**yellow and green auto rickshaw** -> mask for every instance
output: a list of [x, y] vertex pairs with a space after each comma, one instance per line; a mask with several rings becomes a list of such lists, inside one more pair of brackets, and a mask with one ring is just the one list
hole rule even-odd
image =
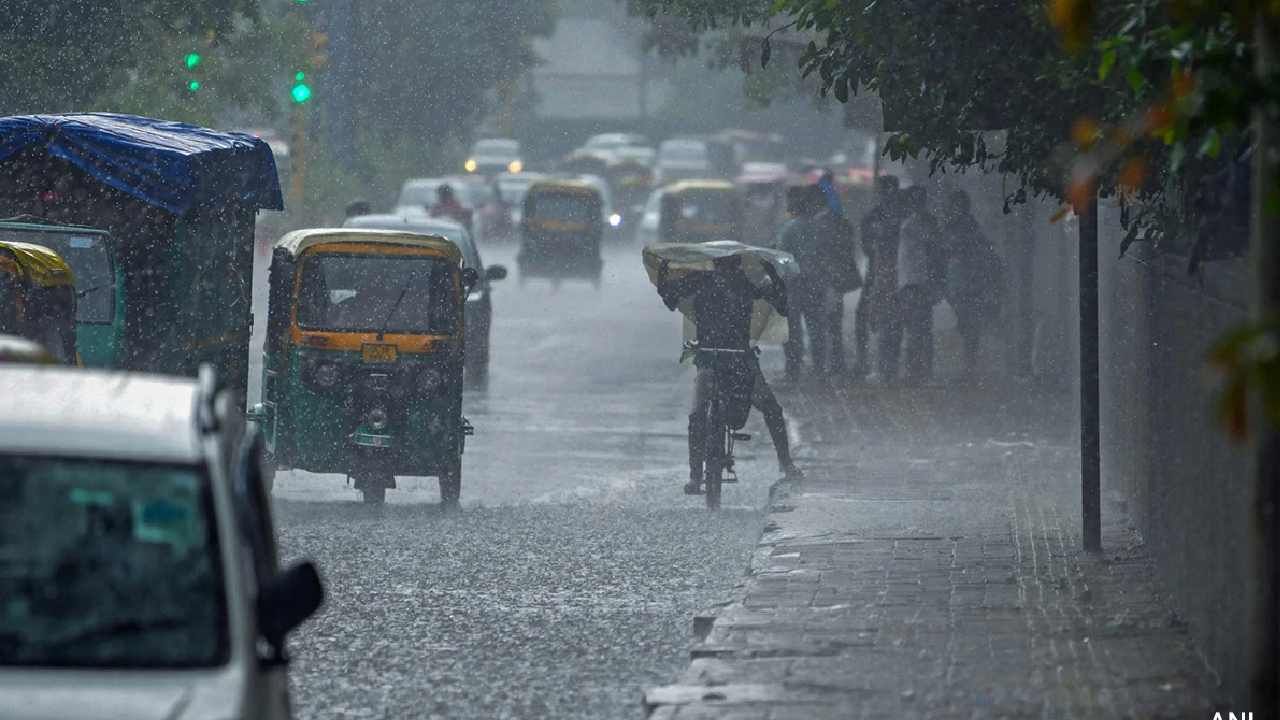
[[61, 364], [77, 364], [75, 315], [76, 299], [73, 273], [65, 261], [50, 248], [28, 243], [0, 241], [0, 334], [17, 335], [39, 343]]
[[590, 280], [599, 287], [603, 265], [600, 248], [603, 232], [602, 198], [598, 190], [584, 182], [573, 180], [543, 180], [531, 186], [525, 196], [521, 225], [521, 246], [516, 257], [521, 284], [532, 277], [545, 277], [557, 284], [563, 278], [581, 278]]
[[687, 180], [675, 183], [665, 188], [660, 202], [658, 235], [661, 242], [688, 243], [701, 243], [715, 241], [740, 241], [740, 225], [742, 214], [742, 202], [739, 190], [730, 182], [717, 180]]
[[269, 309], [263, 369], [262, 402], [250, 410], [250, 419], [260, 423], [266, 444], [268, 474], [276, 468], [347, 474], [368, 503], [382, 503], [396, 476], [437, 476], [443, 504], [456, 505], [460, 497], [464, 439], [472, 430], [461, 411], [464, 352], [464, 298], [479, 279], [475, 268], [463, 268], [460, 250], [445, 238], [408, 232], [352, 229], [312, 229], [290, 232], [275, 244], [269, 272]]
[[102, 229], [59, 223], [31, 216], [0, 220], [0, 241], [16, 241], [42, 245], [56, 252], [70, 267], [74, 275], [76, 302], [76, 347], [80, 361], [87, 367], [118, 367], [124, 355], [124, 323], [125, 316], [123, 275], [110, 234]]

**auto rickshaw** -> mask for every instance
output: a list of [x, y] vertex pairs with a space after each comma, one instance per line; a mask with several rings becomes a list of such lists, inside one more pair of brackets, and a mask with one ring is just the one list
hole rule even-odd
[[77, 355], [86, 367], [117, 367], [123, 357], [125, 315], [124, 276], [110, 233], [102, 229], [59, 223], [31, 216], [21, 216], [0, 221], [0, 241], [20, 241], [44, 246], [54, 251], [70, 266], [74, 277], [77, 301], [75, 317]]
[[598, 190], [584, 182], [573, 180], [544, 180], [531, 186], [525, 197], [521, 225], [521, 245], [517, 258], [521, 284], [531, 277], [547, 277], [557, 284], [564, 278], [585, 278], [599, 286], [603, 267], [600, 248], [603, 232], [602, 199]]
[[17, 335], [39, 343], [61, 364], [77, 364], [75, 315], [76, 299], [73, 273], [65, 261], [54, 251], [44, 246], [20, 242], [0, 241], [0, 334]]
[[663, 242], [688, 243], [701, 243], [715, 241], [739, 241], [742, 212], [741, 195], [731, 182], [717, 180], [689, 180], [675, 183], [665, 188], [660, 201], [658, 238]]
[[275, 243], [269, 273], [269, 308], [263, 368], [262, 402], [251, 409], [250, 418], [262, 426], [270, 476], [276, 468], [346, 474], [367, 503], [383, 503], [387, 489], [396, 487], [395, 476], [438, 476], [442, 504], [455, 505], [460, 499], [463, 445], [472, 428], [461, 413], [464, 354], [464, 298], [479, 279], [475, 268], [463, 268], [460, 249], [442, 237], [405, 232], [347, 228], [296, 230]]

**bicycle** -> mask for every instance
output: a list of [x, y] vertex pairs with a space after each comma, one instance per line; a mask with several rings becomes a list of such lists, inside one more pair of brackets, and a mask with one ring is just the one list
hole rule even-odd
[[709, 373], [705, 421], [702, 428], [705, 433], [703, 479], [705, 503], [708, 510], [718, 510], [721, 504], [722, 484], [738, 482], [733, 452], [735, 441], [750, 441], [752, 435], [737, 431], [745, 422], [750, 409], [752, 373], [747, 362], [750, 349], [702, 348], [695, 341], [685, 342], [685, 357], [692, 355], [701, 372]]

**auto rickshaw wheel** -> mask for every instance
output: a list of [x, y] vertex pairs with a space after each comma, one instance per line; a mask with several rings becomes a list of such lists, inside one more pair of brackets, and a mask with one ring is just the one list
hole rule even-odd
[[460, 453], [439, 476], [439, 484], [441, 500], [441, 504], [445, 506], [457, 506], [460, 501], [462, 474], [462, 459]]

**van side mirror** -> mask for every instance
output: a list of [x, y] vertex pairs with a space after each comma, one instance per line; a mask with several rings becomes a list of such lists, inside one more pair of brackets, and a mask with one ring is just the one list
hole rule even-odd
[[469, 293], [476, 287], [480, 279], [479, 271], [474, 268], [467, 267], [462, 269], [461, 274], [461, 279], [464, 292]]
[[278, 653], [283, 654], [285, 636], [317, 611], [324, 601], [324, 589], [315, 565], [309, 561], [303, 561], [276, 575], [260, 588], [257, 605], [259, 635]]
[[499, 264], [489, 265], [486, 269], [486, 278], [490, 281], [497, 281], [505, 279], [508, 275], [508, 271], [506, 267]]

